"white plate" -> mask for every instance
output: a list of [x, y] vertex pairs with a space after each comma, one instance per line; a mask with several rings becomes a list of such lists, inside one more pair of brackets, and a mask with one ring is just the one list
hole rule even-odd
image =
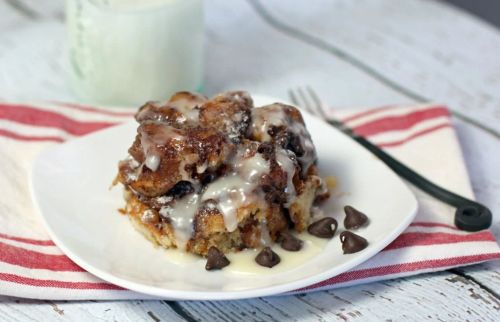
[[[341, 223], [343, 219], [342, 206], [348, 204], [365, 211], [371, 220], [370, 224], [359, 232], [369, 241], [369, 246], [358, 254], [342, 255], [338, 234], [326, 244], [324, 251], [297, 267], [284, 272], [263, 274], [239, 274], [225, 270], [208, 272], [203, 269], [203, 263], [185, 264], [172, 262], [162, 249], [155, 248], [136, 231], [126, 217], [118, 214], [117, 209], [123, 206], [121, 187], [109, 188], [116, 174], [118, 161], [124, 157], [135, 136], [137, 124], [133, 122], [101, 131], [46, 150], [35, 161], [32, 176], [32, 193], [49, 232], [55, 243], [77, 264], [102, 279], [131, 290], [171, 299], [208, 300], [236, 299], [270, 295], [301, 288], [345, 272], [375, 255], [392, 241], [410, 224], [417, 210], [417, 201], [413, 194], [401, 180], [384, 164], [348, 137], [316, 118], [304, 113], [304, 117], [318, 152], [321, 175], [334, 175], [338, 181], [331, 213]], [[253, 97], [257, 107], [277, 100], [263, 97]]]

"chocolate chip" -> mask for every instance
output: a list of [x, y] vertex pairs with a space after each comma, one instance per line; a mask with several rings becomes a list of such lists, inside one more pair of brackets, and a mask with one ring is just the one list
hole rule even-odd
[[255, 260], [259, 265], [264, 266], [270, 268], [280, 263], [280, 259], [279, 255], [272, 251], [270, 247], [266, 247], [256, 256]]
[[288, 137], [288, 141], [286, 146], [285, 148], [292, 151], [297, 155], [295, 156], [302, 157], [305, 153], [305, 151], [303, 147], [301, 142], [301, 138], [295, 134], [289, 133]]
[[364, 249], [368, 246], [368, 243], [366, 239], [360, 236], [348, 231], [344, 231], [340, 234], [340, 238], [342, 245], [343, 253], [345, 254], [349, 254], [358, 252]]
[[212, 182], [217, 178], [217, 175], [214, 173], [206, 173], [202, 176], [201, 181], [202, 185], [207, 185]]
[[359, 211], [351, 206], [345, 206], [344, 209], [346, 216], [344, 220], [344, 227], [347, 229], [356, 229], [364, 225], [368, 222], [368, 217], [363, 213]]
[[299, 239], [294, 236], [289, 232], [285, 232], [280, 235], [281, 240], [280, 244], [283, 249], [290, 251], [298, 251], [302, 248], [303, 244], [303, 241]]
[[213, 246], [209, 248], [207, 256], [207, 261], [205, 267], [206, 270], [216, 270], [221, 269], [229, 265], [231, 263], [230, 262], [224, 254], [217, 248]]
[[190, 182], [186, 181], [180, 181], [173, 187], [168, 191], [167, 195], [172, 197], [176, 199], [179, 199], [186, 195], [191, 193], [194, 192], [194, 188]]
[[325, 217], [309, 225], [307, 229], [310, 234], [321, 238], [332, 238], [334, 235], [338, 225], [336, 220], [333, 218], [329, 217]]

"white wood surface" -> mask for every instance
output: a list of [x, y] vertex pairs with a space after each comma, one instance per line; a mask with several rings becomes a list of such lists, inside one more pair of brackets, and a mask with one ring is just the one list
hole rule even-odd
[[[500, 31], [465, 13], [435, 1], [414, 0], [400, 1], [383, 0], [279, 1], [266, 1], [260, 6], [252, 2], [214, 0], [206, 3], [206, 67], [205, 88], [208, 93], [234, 88], [243, 88], [255, 92], [286, 98], [287, 90], [292, 87], [310, 85], [330, 104], [339, 107], [357, 107], [412, 102], [423, 98], [441, 102], [500, 132]], [[0, 298], [0, 321], [70, 321], [74, 320], [137, 321], [180, 321], [191, 320], [226, 321], [355, 321], [391, 320], [500, 321], [500, 263], [494, 262], [461, 269], [307, 295], [224, 302], [193, 302], [173, 303], [162, 301], [50, 302]], [[65, 81], [63, 2], [51, 0], [0, 0], [0, 98], [8, 100], [52, 100], [75, 101]], [[493, 232], [500, 238], [500, 172], [497, 165], [500, 154], [500, 139], [456, 118], [456, 125], [474, 190], [478, 199], [488, 205], [495, 214]], [[403, 94], [396, 86], [406, 88], [410, 93]]]

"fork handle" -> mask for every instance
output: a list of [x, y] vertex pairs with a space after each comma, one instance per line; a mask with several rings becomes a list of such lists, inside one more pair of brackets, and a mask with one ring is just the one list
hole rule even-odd
[[[478, 231], [484, 229], [489, 228], [492, 222], [492, 215], [489, 209], [476, 201], [470, 200], [443, 188], [433, 183], [402, 163], [389, 155], [380, 148], [361, 136], [357, 135], [350, 130], [343, 128], [344, 132], [375, 155], [388, 166], [397, 174], [428, 194], [452, 206], [456, 207], [455, 218], [455, 224], [459, 229], [467, 231]], [[331, 125], [338, 127], [337, 122], [331, 122]]]

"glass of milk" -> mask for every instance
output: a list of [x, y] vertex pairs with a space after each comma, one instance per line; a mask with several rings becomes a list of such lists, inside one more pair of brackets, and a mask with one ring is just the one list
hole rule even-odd
[[80, 100], [89, 103], [97, 103], [111, 105], [136, 106], [150, 100], [164, 100], [176, 91], [185, 90], [200, 90], [202, 81], [203, 17], [203, 0], [66, 0], [70, 80], [71, 86]]

